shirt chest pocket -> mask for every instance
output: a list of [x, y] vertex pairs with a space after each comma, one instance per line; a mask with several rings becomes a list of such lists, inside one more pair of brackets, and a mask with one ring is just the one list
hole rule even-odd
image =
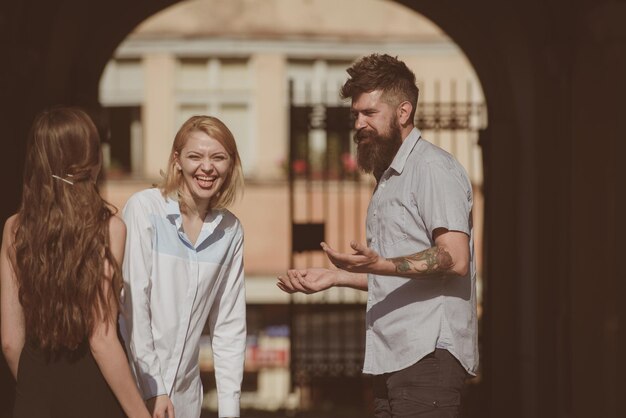
[[387, 246], [396, 244], [407, 239], [406, 226], [408, 214], [404, 205], [396, 201], [392, 201], [387, 203], [380, 208], [380, 216], [378, 220], [380, 227], [380, 238], [382, 243]]

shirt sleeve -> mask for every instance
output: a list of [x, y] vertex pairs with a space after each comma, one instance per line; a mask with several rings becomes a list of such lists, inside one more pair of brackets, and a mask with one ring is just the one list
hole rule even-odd
[[243, 232], [238, 222], [236, 236], [233, 241], [233, 257], [228, 269], [226, 279], [223, 287], [218, 295], [209, 315], [209, 325], [214, 361], [215, 374], [218, 397], [218, 405], [219, 417], [240, 417], [240, 401], [241, 384], [243, 376], [246, 342], [246, 310], [243, 263]]
[[161, 366], [155, 350], [151, 324], [151, 313], [150, 302], [152, 255], [154, 229], [150, 220], [150, 215], [137, 196], [132, 196], [123, 210], [123, 217], [127, 227], [127, 235], [123, 265], [124, 287], [124, 300], [122, 312], [125, 325], [122, 332], [129, 350], [129, 357], [144, 399], [148, 399], [157, 395], [167, 394], [161, 371]]
[[424, 163], [417, 173], [418, 186], [415, 198], [420, 215], [431, 238], [435, 229], [440, 228], [445, 228], [452, 231], [458, 231], [470, 235], [471, 219], [472, 195], [471, 184], [463, 169], [448, 161], [432, 161]]

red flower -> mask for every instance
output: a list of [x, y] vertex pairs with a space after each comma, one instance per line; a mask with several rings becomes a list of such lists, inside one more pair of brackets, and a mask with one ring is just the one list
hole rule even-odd
[[306, 172], [307, 168], [307, 163], [305, 160], [301, 159], [297, 159], [292, 162], [292, 171], [296, 174], [303, 174]]

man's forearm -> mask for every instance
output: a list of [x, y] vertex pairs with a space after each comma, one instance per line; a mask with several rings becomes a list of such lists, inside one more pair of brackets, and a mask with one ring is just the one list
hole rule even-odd
[[444, 248], [439, 246], [435, 246], [423, 251], [410, 255], [386, 259], [393, 264], [394, 268], [393, 274], [404, 277], [415, 278], [424, 278], [437, 277], [452, 274], [456, 274], [453, 270], [454, 264], [453, 259], [449, 252]]
[[354, 273], [342, 270], [337, 270], [338, 277], [336, 281], [335, 286], [340, 287], [347, 287], [359, 290], [368, 291], [368, 282], [366, 274], [358, 273]]

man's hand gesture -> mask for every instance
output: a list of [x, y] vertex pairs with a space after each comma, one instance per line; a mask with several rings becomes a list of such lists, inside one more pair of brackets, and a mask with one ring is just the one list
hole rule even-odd
[[385, 260], [374, 250], [361, 244], [351, 241], [350, 246], [355, 251], [353, 254], [341, 253], [332, 249], [329, 245], [324, 242], [320, 243], [322, 248], [331, 262], [338, 268], [349, 272], [358, 273], [377, 273], [383, 271], [383, 264]]
[[285, 275], [278, 276], [277, 286], [282, 290], [288, 293], [302, 292], [300, 293], [310, 294], [325, 290], [337, 284], [338, 274], [337, 270], [332, 270], [321, 268], [310, 268], [308, 269], [291, 269], [287, 271]]

